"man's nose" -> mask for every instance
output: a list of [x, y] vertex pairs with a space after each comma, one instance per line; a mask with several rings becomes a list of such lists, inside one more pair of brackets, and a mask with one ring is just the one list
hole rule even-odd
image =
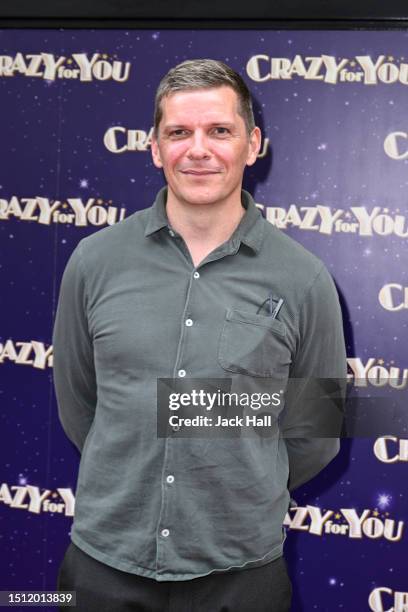
[[201, 132], [196, 132], [191, 136], [190, 146], [188, 152], [188, 156], [193, 159], [201, 159], [209, 157], [210, 153], [208, 149], [208, 144], [206, 135]]

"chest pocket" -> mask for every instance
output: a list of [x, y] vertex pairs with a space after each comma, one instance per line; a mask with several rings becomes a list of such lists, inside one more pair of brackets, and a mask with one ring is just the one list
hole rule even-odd
[[227, 310], [220, 338], [218, 353], [218, 361], [222, 368], [230, 372], [242, 373], [252, 376], [286, 378], [291, 360], [291, 355], [286, 335], [286, 327], [281, 321], [265, 316], [234, 309]]

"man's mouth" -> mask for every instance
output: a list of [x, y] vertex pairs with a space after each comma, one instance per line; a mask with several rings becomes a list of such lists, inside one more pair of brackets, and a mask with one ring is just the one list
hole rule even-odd
[[217, 170], [210, 170], [200, 169], [202, 170], [196, 169], [186, 169], [180, 171], [184, 174], [185, 174], [197, 176], [203, 176], [215, 174], [217, 174], [220, 172]]

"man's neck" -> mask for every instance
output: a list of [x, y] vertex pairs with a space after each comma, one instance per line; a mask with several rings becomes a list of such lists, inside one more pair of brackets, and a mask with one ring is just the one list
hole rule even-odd
[[200, 246], [209, 252], [229, 239], [239, 224], [245, 213], [245, 209], [241, 203], [240, 193], [233, 198], [210, 204], [193, 204], [181, 202], [173, 196], [169, 190], [166, 206], [167, 217], [172, 228], [181, 235], [190, 249]]

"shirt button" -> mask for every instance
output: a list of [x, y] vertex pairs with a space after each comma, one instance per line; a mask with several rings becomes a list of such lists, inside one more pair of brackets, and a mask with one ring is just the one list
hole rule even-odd
[[177, 425], [172, 426], [172, 430], [175, 431], [175, 432], [180, 430], [180, 425], [176, 424]]
[[195, 271], [197, 272], [194, 272], [193, 277], [196, 279], [198, 279], [200, 276], [199, 272]]
[[180, 377], [184, 377], [186, 375], [186, 371], [184, 369], [180, 369], [178, 372], [178, 376]]
[[188, 319], [185, 321], [185, 325], [189, 327], [193, 325], [193, 323], [192, 319]]
[[170, 229], [169, 230], [169, 235], [172, 237], [176, 236], [175, 235], [174, 231]]
[[173, 483], [174, 481], [174, 476], [172, 475], [168, 475], [166, 479], [167, 482], [169, 483]]
[[168, 537], [170, 532], [169, 531], [168, 529], [162, 529], [161, 534], [164, 537]]

